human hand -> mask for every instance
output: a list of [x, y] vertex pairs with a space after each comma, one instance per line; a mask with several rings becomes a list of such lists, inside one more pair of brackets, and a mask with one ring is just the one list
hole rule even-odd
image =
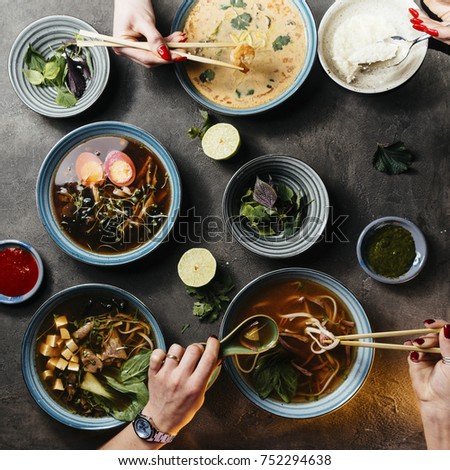
[[208, 382], [218, 363], [219, 341], [214, 337], [209, 337], [205, 347], [200, 344], [192, 344], [185, 349], [179, 345], [175, 344], [170, 347], [167, 353], [159, 349], [153, 350], [150, 361], [148, 386], [150, 398], [148, 403], [142, 412], [143, 414], [151, 417], [158, 429], [166, 433], [175, 434], [183, 427], [190, 422], [203, 403]]
[[406, 342], [405, 344], [418, 346], [422, 348], [427, 348], [439, 346], [441, 351], [441, 355], [422, 352], [412, 351], [408, 357], [409, 370], [413, 388], [419, 402], [428, 448], [437, 449], [450, 449], [450, 364], [444, 364], [442, 357], [450, 358], [450, 324], [442, 320], [426, 320], [424, 323], [427, 328], [441, 329], [440, 334], [432, 333]]
[[414, 29], [428, 34], [438, 40], [446, 44], [450, 45], [450, 0], [436, 0], [433, 2], [429, 2], [431, 10], [442, 20], [439, 21], [432, 19], [425, 13], [412, 8], [408, 10], [412, 16], [410, 20]]
[[117, 55], [124, 55], [136, 62], [149, 68], [185, 59], [184, 57], [180, 57], [172, 58], [171, 54], [165, 42], [183, 42], [187, 40], [184, 32], [176, 32], [166, 37], [162, 36], [156, 27], [156, 20], [153, 8], [150, 0], [115, 0], [114, 11], [114, 18], [113, 35], [123, 39], [139, 41], [143, 39], [149, 43], [149, 51], [131, 48], [112, 48]]

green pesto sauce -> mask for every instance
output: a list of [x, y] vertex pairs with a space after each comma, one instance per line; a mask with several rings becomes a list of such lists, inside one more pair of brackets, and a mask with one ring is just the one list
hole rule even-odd
[[414, 240], [410, 232], [402, 227], [394, 225], [387, 225], [376, 230], [368, 241], [366, 251], [366, 258], [370, 267], [376, 274], [391, 278], [397, 278], [406, 273], [412, 265], [416, 255], [416, 250]]

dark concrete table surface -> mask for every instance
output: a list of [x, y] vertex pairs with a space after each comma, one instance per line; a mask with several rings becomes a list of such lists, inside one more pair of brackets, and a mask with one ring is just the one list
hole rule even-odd
[[[112, 33], [112, 2], [79, 0], [75, 2], [1, 0], [2, 18], [0, 88], [1, 92], [0, 165], [0, 239], [13, 238], [30, 242], [42, 255], [46, 268], [43, 286], [32, 300], [19, 306], [0, 306], [0, 449], [94, 449], [111, 436], [113, 432], [91, 433], [66, 428], [42, 412], [28, 393], [21, 374], [20, 344], [28, 323], [35, 310], [52, 295], [67, 287], [89, 282], [109, 283], [130, 291], [148, 305], [160, 323], [168, 345], [175, 341], [185, 345], [218, 333], [220, 323], [202, 324], [192, 314], [192, 299], [186, 295], [175, 268], [182, 253], [192, 246], [207, 246], [235, 279], [235, 293], [258, 275], [285, 266], [303, 266], [323, 271], [339, 279], [358, 297], [375, 331], [420, 328], [425, 318], [450, 318], [449, 301], [449, 98], [450, 57], [443, 52], [430, 47], [422, 67], [412, 79], [392, 92], [376, 95], [360, 95], [341, 88], [326, 75], [317, 61], [305, 85], [283, 107], [258, 117], [235, 118], [212, 115], [215, 120], [234, 124], [241, 132], [243, 145], [239, 155], [225, 163], [213, 162], [202, 153], [199, 140], [190, 140], [185, 131], [200, 122], [199, 106], [184, 92], [171, 65], [150, 71], [129, 60], [111, 55], [112, 71], [104, 97], [84, 115], [64, 120], [45, 118], [28, 109], [13, 92], [7, 72], [7, 59], [12, 42], [24, 27], [41, 16], [64, 14], [81, 18], [105, 34]], [[65, 134], [83, 124], [103, 120], [124, 121], [146, 129], [165, 145], [178, 165], [183, 183], [182, 217], [189, 240], [171, 240], [153, 254], [131, 266], [112, 269], [89, 266], [69, 258], [51, 240], [38, 218], [34, 191], [39, 168], [50, 148]], [[407, 353], [400, 351], [378, 351], [367, 382], [353, 400], [334, 414], [311, 420], [289, 420], [263, 412], [241, 395], [224, 371], [207, 395], [204, 407], [171, 446], [176, 449], [424, 449], [425, 445], [418, 408], [408, 380]], [[347, 241], [332, 236], [294, 259], [275, 261], [249, 253], [224, 233], [221, 217], [221, 198], [228, 180], [241, 165], [258, 156], [272, 153], [294, 155], [313, 167], [323, 179], [331, 198], [331, 217], [339, 226]], [[430, 257], [420, 276], [406, 285], [390, 286], [375, 282], [360, 269], [355, 252], [357, 236], [368, 222], [385, 215], [405, 216], [421, 227], [428, 241]], [[377, 142], [388, 143], [403, 140], [416, 157], [411, 171], [396, 177], [377, 172], [371, 165]], [[161, 32], [167, 33], [181, 1], [163, 0], [155, 2]], [[309, 1], [317, 26], [332, 0]], [[202, 217], [213, 216], [219, 225], [212, 230], [192, 224], [193, 214]], [[180, 327], [188, 322], [191, 326], [183, 334]]]

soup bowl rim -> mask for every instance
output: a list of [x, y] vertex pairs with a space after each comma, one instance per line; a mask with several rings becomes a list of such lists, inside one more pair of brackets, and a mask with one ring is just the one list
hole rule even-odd
[[[36, 187], [36, 198], [39, 217], [44, 227], [54, 242], [67, 254], [78, 260], [91, 265], [112, 266], [128, 264], [147, 255], [160, 246], [169, 236], [179, 215], [182, 194], [181, 181], [177, 166], [173, 158], [162, 144], [151, 134], [147, 131], [134, 125], [119, 121], [100, 121], [84, 125], [73, 130], [64, 136], [50, 149], [39, 170]], [[167, 219], [158, 231], [155, 236], [137, 248], [117, 254], [111, 255], [88, 251], [64, 234], [59, 227], [53, 208], [52, 195], [52, 187], [54, 175], [66, 155], [78, 145], [91, 138], [99, 137], [109, 135], [133, 139], [143, 144], [155, 153], [169, 175], [171, 190], [171, 201]]]
[[[319, 417], [338, 410], [350, 401], [359, 392], [366, 381], [373, 364], [374, 356], [374, 350], [370, 348], [357, 348], [347, 379], [332, 392], [316, 401], [284, 403], [271, 398], [261, 399], [251, 386], [242, 378], [234, 363], [232, 358], [228, 357], [223, 362], [224, 367], [234, 383], [242, 394], [251, 402], [258, 407], [270, 413], [283, 417], [295, 419], [306, 419]], [[340, 300], [346, 305], [358, 327], [359, 331], [372, 332], [369, 320], [362, 306], [354, 294], [341, 282], [331, 275], [314, 269], [297, 267], [289, 267], [267, 272], [252, 280], [240, 290], [230, 303], [223, 317], [220, 327], [219, 338], [226, 336], [230, 327], [229, 323], [232, 321], [240, 302], [262, 285], [271, 281], [278, 281], [284, 279], [303, 279], [315, 282], [333, 291]], [[370, 343], [372, 339], [366, 339]], [[337, 289], [341, 294], [336, 293]]]
[[[222, 115], [235, 116], [253, 115], [266, 112], [283, 103], [294, 95], [304, 83], [309, 75], [315, 62], [318, 42], [317, 30], [313, 14], [305, 0], [290, 0], [294, 5], [301, 15], [304, 21], [308, 47], [306, 51], [304, 64], [290, 87], [273, 100], [266, 103], [248, 108], [232, 108], [215, 103], [203, 96], [191, 83], [185, 72], [185, 65], [181, 63], [175, 63], [175, 72], [180, 83], [189, 96], [199, 104], [212, 111]], [[171, 32], [182, 30], [188, 14], [198, 0], [183, 0], [174, 17], [171, 28]]]
[[100, 283], [87, 283], [68, 287], [54, 294], [43, 303], [32, 316], [23, 337], [21, 349], [22, 375], [28, 391], [39, 407], [55, 420], [70, 427], [83, 430], [102, 430], [116, 428], [126, 423], [109, 416], [98, 418], [85, 417], [71, 412], [56, 401], [46, 389], [38, 375], [35, 359], [36, 353], [36, 341], [39, 330], [54, 308], [73, 297], [77, 297], [90, 292], [102, 295], [114, 294], [127, 301], [138, 309], [140, 313], [150, 325], [155, 341], [155, 347], [165, 349], [165, 341], [160, 327], [155, 317], [149, 308], [138, 298], [126, 290], [110, 284]]

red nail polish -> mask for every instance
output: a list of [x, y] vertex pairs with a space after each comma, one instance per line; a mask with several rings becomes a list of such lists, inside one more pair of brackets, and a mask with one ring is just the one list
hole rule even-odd
[[410, 354], [410, 359], [415, 362], [417, 362], [419, 359], [419, 353], [416, 351], [412, 351]]
[[186, 42], [188, 38], [186, 37], [188, 36], [184, 36], [180, 41], [182, 43]]
[[409, 8], [409, 11], [411, 15], [415, 18], [418, 18], [419, 14], [419, 10], [418, 12], [417, 10], [413, 8]]
[[414, 18], [413, 18], [409, 20], [411, 21], [410, 22], [413, 24], [414, 24], [418, 25], [423, 23], [423, 20]]
[[181, 62], [187, 60], [187, 57], [181, 56], [177, 56], [179, 57], [176, 57], [172, 60], [175, 62]]
[[426, 325], [428, 325], [433, 323], [436, 321], [433, 319], [427, 319], [422, 322]]
[[157, 49], [157, 51], [161, 58], [167, 61], [170, 61], [171, 59], [171, 55], [166, 45], [165, 44], [161, 44]]
[[424, 31], [429, 34], [429, 35], [433, 37], [437, 37], [439, 36], [439, 32], [437, 30], [433, 29], [426, 28]]
[[418, 338], [414, 340], [415, 343], [419, 345], [420, 345], [424, 344], [425, 340], [422, 338]]
[[413, 24], [412, 27], [417, 30], [423, 32], [428, 32], [426, 27], [422, 24]]
[[446, 324], [445, 326], [444, 324], [443, 330], [444, 336], [446, 339], [450, 339], [450, 324]]

